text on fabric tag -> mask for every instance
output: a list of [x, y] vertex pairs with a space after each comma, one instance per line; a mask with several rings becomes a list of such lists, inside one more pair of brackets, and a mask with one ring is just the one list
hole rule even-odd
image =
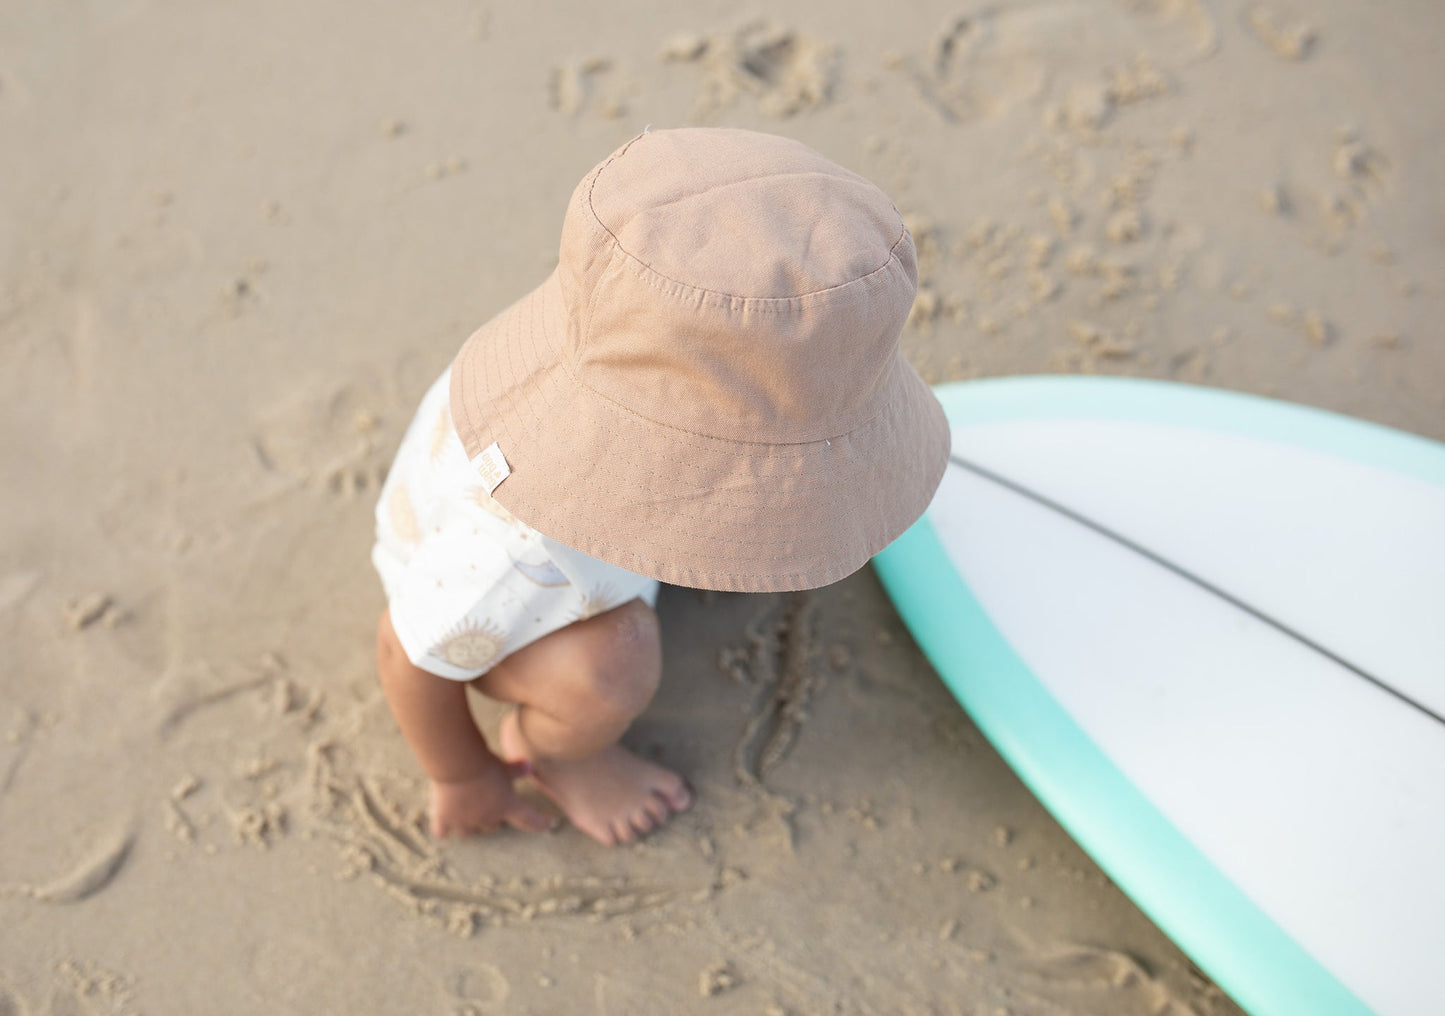
[[493, 493], [499, 484], [510, 475], [510, 468], [498, 444], [494, 442], [471, 461], [486, 488], [489, 495]]

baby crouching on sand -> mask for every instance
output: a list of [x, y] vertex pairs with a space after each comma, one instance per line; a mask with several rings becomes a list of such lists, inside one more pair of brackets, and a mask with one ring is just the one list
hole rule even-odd
[[[723, 591], [783, 591], [817, 587], [844, 578], [904, 531], [925, 509], [945, 467], [949, 437], [942, 409], [898, 348], [917, 285], [914, 246], [896, 208], [876, 186], [792, 140], [740, 130], [681, 129], [643, 132], [592, 170], [575, 189], [564, 220], [557, 268], [538, 288], [475, 332], [421, 402], [381, 493], [373, 558], [390, 601], [377, 626], [378, 667], [386, 700], [431, 784], [431, 831], [437, 836], [550, 827], [550, 818], [516, 793], [513, 782], [528, 775], [576, 827], [604, 844], [631, 842], [692, 804], [682, 776], [632, 754], [619, 740], [656, 691], [663, 665], [655, 603], [659, 582]], [[490, 747], [467, 708], [467, 687], [513, 706]]]

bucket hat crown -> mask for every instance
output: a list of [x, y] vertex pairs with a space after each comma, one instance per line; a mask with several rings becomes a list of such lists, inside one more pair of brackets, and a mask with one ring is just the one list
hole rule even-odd
[[455, 359], [450, 394], [454, 424], [469, 456], [494, 471], [499, 453], [509, 471], [492, 495], [513, 514], [550, 537], [593, 556], [664, 582], [721, 590], [760, 591], [818, 587], [853, 572], [912, 523], [925, 509], [945, 466], [949, 436], [939, 404], [899, 352], [899, 338], [918, 286], [913, 243], [895, 207], [877, 187], [796, 141], [742, 130], [693, 128], [640, 134], [591, 171], [575, 189], [565, 217], [556, 269], [541, 286], [473, 334]]

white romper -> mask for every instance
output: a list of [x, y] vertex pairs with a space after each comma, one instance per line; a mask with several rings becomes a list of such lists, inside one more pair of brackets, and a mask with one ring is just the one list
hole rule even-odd
[[654, 606], [659, 582], [587, 556], [546, 537], [514, 517], [490, 496], [452, 426], [449, 404], [450, 367], [427, 392], [407, 430], [382, 489], [376, 510], [377, 540], [371, 555], [388, 597], [392, 625], [411, 663], [427, 671], [454, 680], [469, 680], [483, 674], [504, 657], [546, 634], [639, 597]]

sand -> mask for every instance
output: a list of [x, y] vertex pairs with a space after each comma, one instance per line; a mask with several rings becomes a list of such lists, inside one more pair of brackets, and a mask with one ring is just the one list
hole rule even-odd
[[867, 570], [812, 595], [736, 596], [664, 590], [665, 687], [628, 742], [690, 775], [698, 807], [640, 846], [605, 851], [573, 831], [434, 844], [419, 831], [424, 788], [377, 691], [370, 642], [382, 594], [368, 562], [373, 498], [414, 403], [471, 329], [540, 280], [553, 264], [564, 200], [589, 166], [645, 125], [728, 124], [789, 133], [880, 183], [907, 214], [920, 247], [923, 285], [904, 345], [930, 380], [1044, 371], [1155, 376], [1274, 395], [1445, 439], [1445, 345], [1439, 341], [1445, 235], [1439, 58], [1445, 11], [1431, 0], [1385, 4], [1147, 0], [885, 5], [809, 0], [747, 9], [730, 3], [581, 5], [129, 2], [92, 5], [0, 3], [0, 688], [0, 1014], [267, 1012], [1229, 1015], [1238, 1011], [1101, 873], [1036, 803], [941, 687]]

